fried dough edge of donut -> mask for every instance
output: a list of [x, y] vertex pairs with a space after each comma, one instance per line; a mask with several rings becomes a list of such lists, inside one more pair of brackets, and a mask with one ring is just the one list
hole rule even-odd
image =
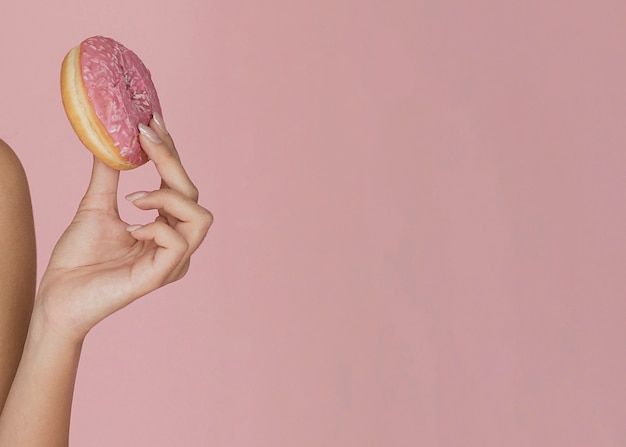
[[74, 131], [84, 146], [88, 149], [98, 158], [111, 167], [118, 170], [130, 170], [139, 166], [123, 162], [114, 141], [95, 114], [88, 97], [82, 78], [82, 74], [80, 66], [80, 45], [68, 52], [62, 63], [61, 70], [61, 92], [63, 105], [67, 116]]

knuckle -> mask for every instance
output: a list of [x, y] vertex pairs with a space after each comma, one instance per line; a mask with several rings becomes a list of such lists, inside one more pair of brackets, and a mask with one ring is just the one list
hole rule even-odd
[[161, 147], [159, 151], [153, 155], [154, 161], [159, 165], [165, 166], [178, 161], [176, 154], [166, 147]]
[[178, 160], [178, 157], [176, 152], [173, 147], [171, 147], [165, 144], [166, 145], [162, 145], [162, 156], [173, 159]]
[[198, 189], [194, 184], [190, 185], [187, 193], [188, 197], [190, 197], [193, 201], [197, 202], [199, 198], [199, 191]]
[[185, 254], [189, 249], [189, 243], [186, 239], [181, 236], [181, 237], [178, 238], [177, 247], [178, 250], [181, 254], [181, 256]]
[[189, 270], [190, 266], [190, 261], [188, 260], [182, 264], [177, 275], [177, 279], [180, 279], [186, 275]]
[[201, 208], [201, 215], [200, 219], [201, 221], [202, 227], [208, 229], [212, 224], [214, 220], [214, 217], [212, 213], [208, 210], [204, 208]]

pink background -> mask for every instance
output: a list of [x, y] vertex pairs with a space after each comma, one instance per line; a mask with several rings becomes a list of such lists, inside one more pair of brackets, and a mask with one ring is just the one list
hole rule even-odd
[[[37, 225], [41, 274], [54, 242], [70, 220], [88, 179], [91, 159], [72, 132], [60, 105], [58, 70], [65, 52], [90, 34], [109, 34], [136, 51], [151, 69], [163, 103], [165, 117], [191, 175], [201, 190], [201, 201], [217, 218], [187, 277], [111, 317], [88, 336], [77, 383], [72, 436], [73, 445], [218, 446], [626, 446], [626, 299], [626, 62], [626, 4], [621, 1], [301, 1], [110, 0], [104, 3], [58, 0], [54, 2], [2, 2], [0, 9], [0, 133], [20, 154], [30, 177]], [[157, 186], [151, 165], [124, 175], [121, 194]], [[123, 214], [131, 224], [150, 219], [123, 205]]]

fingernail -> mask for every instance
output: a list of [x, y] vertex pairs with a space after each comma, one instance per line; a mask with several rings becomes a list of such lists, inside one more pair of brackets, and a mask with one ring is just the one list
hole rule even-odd
[[132, 232], [142, 227], [142, 225], [131, 225], [126, 228], [126, 229], [128, 232]]
[[143, 191], [139, 191], [126, 195], [125, 197], [128, 201], [132, 202], [143, 197], [144, 197], [149, 194], [149, 192]]
[[161, 129], [161, 130], [167, 134], [168, 134], [163, 117], [157, 112], [154, 112], [153, 114], [153, 118], [155, 122]]
[[138, 128], [141, 134], [145, 136], [151, 141], [156, 144], [158, 144], [162, 143], [162, 141], [156, 133], [148, 126], [142, 123], [139, 123]]

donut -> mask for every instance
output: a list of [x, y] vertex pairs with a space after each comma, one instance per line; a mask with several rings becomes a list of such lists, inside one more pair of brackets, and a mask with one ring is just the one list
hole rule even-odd
[[86, 39], [67, 53], [61, 65], [61, 92], [64, 109], [74, 131], [85, 147], [106, 164], [118, 170], [130, 170], [142, 165], [148, 161], [148, 156], [140, 146], [138, 124], [143, 123], [147, 125], [155, 112], [161, 115], [161, 108], [156, 90], [149, 71], [138, 56], [132, 51], [113, 39], [101, 36], [94, 36]]

